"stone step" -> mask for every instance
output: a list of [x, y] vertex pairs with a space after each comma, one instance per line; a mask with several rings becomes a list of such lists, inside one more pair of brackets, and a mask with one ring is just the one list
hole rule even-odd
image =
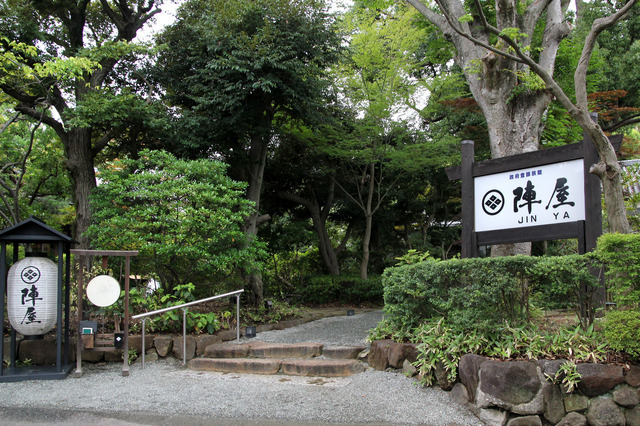
[[358, 357], [366, 348], [365, 346], [325, 346], [322, 352], [322, 356], [326, 358], [337, 359], [357, 359]]
[[303, 360], [297, 359], [282, 360], [281, 372], [288, 375], [307, 376], [334, 377], [345, 377], [364, 372], [365, 368], [361, 362], [351, 359], [307, 359]]
[[275, 374], [280, 372], [288, 375], [330, 377], [344, 377], [363, 372], [365, 368], [363, 364], [356, 360], [332, 359], [283, 359], [237, 358], [197, 358], [190, 361], [190, 369], [204, 371], [231, 372], [253, 374]]
[[261, 374], [272, 375], [278, 373], [281, 367], [282, 361], [278, 359], [239, 358], [195, 358], [190, 361], [190, 368], [194, 370], [205, 371], [212, 371], [228, 373], [233, 373]]
[[323, 344], [319, 343], [298, 343], [294, 344], [276, 343], [252, 342], [245, 344], [214, 344], [206, 347], [204, 353], [204, 357], [211, 358], [274, 358], [278, 359], [291, 358], [313, 358], [321, 355], [323, 350]]

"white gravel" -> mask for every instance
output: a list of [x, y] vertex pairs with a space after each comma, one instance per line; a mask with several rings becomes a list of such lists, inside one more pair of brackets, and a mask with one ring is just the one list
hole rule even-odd
[[[121, 364], [84, 364], [84, 377], [53, 381], [30, 381], [15, 383], [0, 383], [0, 423], [21, 425], [49, 423], [68, 424], [217, 424], [320, 424], [333, 423], [372, 424], [476, 425], [482, 423], [450, 398], [449, 394], [436, 388], [423, 388], [400, 373], [370, 370], [347, 378], [315, 378], [278, 375], [270, 376], [189, 371], [177, 360], [162, 360], [147, 364], [143, 371], [139, 362], [132, 365], [129, 377], [121, 377]], [[255, 340], [277, 342], [317, 341], [332, 345], [364, 344], [367, 330], [375, 325], [381, 316], [380, 311], [352, 316], [328, 318], [285, 330], [259, 333]]]

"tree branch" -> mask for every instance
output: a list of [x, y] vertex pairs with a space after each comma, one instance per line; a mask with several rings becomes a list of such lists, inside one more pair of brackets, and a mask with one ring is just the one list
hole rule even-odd
[[588, 108], [586, 85], [586, 78], [588, 67], [593, 50], [595, 46], [598, 35], [603, 31], [625, 17], [638, 0], [629, 0], [623, 7], [613, 14], [606, 17], [598, 18], [593, 22], [591, 30], [585, 39], [585, 41], [580, 59], [574, 75], [574, 79], [576, 98], [576, 104], [581, 108]]

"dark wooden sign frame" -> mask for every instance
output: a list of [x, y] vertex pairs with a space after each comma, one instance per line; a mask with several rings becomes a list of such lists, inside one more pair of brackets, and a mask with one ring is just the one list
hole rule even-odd
[[[446, 171], [450, 180], [462, 179], [462, 258], [478, 257], [479, 253], [478, 247], [499, 244], [577, 238], [579, 242], [579, 252], [583, 254], [594, 249], [598, 238], [602, 234], [601, 186], [599, 178], [589, 172], [591, 166], [600, 160], [591, 139], [585, 134], [582, 142], [512, 156], [478, 162], [474, 162], [474, 142], [468, 140], [462, 141], [462, 166], [447, 167]], [[474, 201], [474, 178], [488, 175], [563, 162], [582, 158], [584, 162], [585, 204], [585, 220], [565, 223], [479, 232], [475, 232]], [[621, 134], [609, 137], [613, 145], [619, 147], [622, 140]]]

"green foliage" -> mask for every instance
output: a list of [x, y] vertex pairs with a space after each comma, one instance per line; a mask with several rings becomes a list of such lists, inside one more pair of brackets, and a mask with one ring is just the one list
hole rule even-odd
[[191, 282], [197, 285], [213, 285], [209, 293], [227, 289], [216, 280], [223, 280], [241, 270], [258, 266], [249, 264], [260, 251], [257, 242], [248, 242], [242, 229], [244, 221], [251, 211], [251, 204], [243, 198], [244, 186], [225, 176], [226, 164], [210, 160], [180, 160], [167, 153], [158, 151], [143, 151], [138, 161], [126, 158], [109, 164], [100, 171], [101, 184], [92, 195], [92, 204], [95, 211], [94, 222], [88, 231], [96, 245], [104, 249], [121, 249], [140, 250], [140, 255], [136, 260], [139, 270], [157, 275], [165, 288], [171, 290], [174, 286]]
[[[65, 171], [64, 153], [62, 145], [52, 130], [43, 126], [38, 122], [9, 110], [12, 105], [8, 103], [0, 103], [0, 122], [2, 129], [0, 136], [0, 228], [12, 225], [31, 216], [39, 218], [56, 229], [62, 231], [73, 221], [73, 209], [69, 199], [70, 183]], [[44, 118], [49, 113], [41, 109]]]
[[301, 308], [289, 305], [287, 302], [275, 301], [271, 301], [271, 306], [267, 308], [266, 304], [257, 308], [253, 308], [243, 309], [241, 312], [241, 324], [252, 325], [268, 323], [274, 323], [285, 320], [293, 319], [302, 316], [305, 312], [304, 308]]
[[351, 304], [370, 303], [380, 303], [382, 300], [382, 284], [380, 277], [372, 276], [365, 280], [355, 275], [347, 276], [317, 275], [306, 278], [304, 282], [295, 290], [294, 297], [302, 303], [306, 303], [314, 305], [319, 305], [329, 303], [347, 303]]
[[[183, 304], [196, 300], [194, 294], [195, 286], [191, 283], [174, 287], [174, 292], [167, 293], [162, 287], [148, 295], [146, 287], [140, 288], [133, 287], [130, 291], [130, 311], [136, 314], [153, 311]], [[235, 319], [235, 315], [226, 310], [220, 310], [204, 312], [197, 306], [187, 308], [186, 321], [187, 332], [196, 334], [205, 333], [212, 334], [221, 329], [231, 329], [231, 322]], [[182, 331], [183, 323], [183, 312], [181, 307], [172, 311], [152, 316], [146, 318], [145, 325], [147, 331], [161, 333], [176, 333]], [[120, 298], [112, 310], [116, 314], [123, 315], [124, 290]], [[130, 327], [132, 332], [140, 332], [141, 322], [133, 322]]]
[[589, 257], [576, 255], [559, 257], [531, 257], [523, 256], [477, 259], [454, 259], [446, 261], [428, 260], [424, 262], [387, 269], [383, 276], [385, 310], [389, 319], [400, 327], [414, 327], [431, 318], [445, 316], [449, 325], [458, 330], [475, 330], [488, 332], [507, 322], [516, 325], [527, 324], [532, 318], [531, 298], [533, 294], [542, 307], [547, 308], [569, 306], [587, 314], [581, 319], [584, 327], [592, 323], [595, 313], [593, 298], [597, 280], [589, 272], [593, 262]]
[[181, 143], [207, 150], [211, 143], [211, 132], [220, 138], [214, 141], [228, 155], [239, 155], [224, 144], [240, 144], [247, 135], [265, 137], [270, 134], [273, 117], [300, 119], [311, 121], [319, 116], [325, 82], [322, 78], [326, 66], [335, 60], [340, 40], [331, 20], [323, 10], [324, 2], [316, 0], [262, 0], [249, 2], [242, 0], [192, 0], [181, 5], [176, 23], [166, 29], [159, 39], [163, 45], [155, 75], [166, 88], [169, 102], [181, 108], [181, 119], [178, 124], [185, 127]]
[[636, 234], [614, 234], [609, 233], [603, 235], [599, 238], [596, 253], [597, 258], [605, 264], [606, 268], [607, 286], [619, 308], [620, 307], [627, 306], [637, 309], [640, 305], [640, 235]]
[[138, 357], [137, 350], [134, 348], [132, 348], [128, 350], [128, 357], [127, 361], [128, 365], [131, 365]]
[[382, 300], [382, 285], [380, 277], [372, 276], [365, 280], [355, 275], [351, 276], [344, 275], [340, 276], [318, 275], [307, 278], [305, 283], [301, 284], [296, 290], [294, 297], [302, 303], [306, 303], [315, 305], [319, 304], [336, 303], [358, 304], [365, 303], [372, 303], [379, 304]]
[[[438, 364], [442, 365], [451, 381], [456, 381], [459, 361], [464, 354], [471, 353], [501, 359], [545, 359], [565, 358], [570, 360], [569, 364], [579, 362], [601, 362], [605, 357], [607, 351], [606, 344], [599, 341], [599, 336], [592, 327], [585, 330], [579, 327], [572, 329], [563, 328], [549, 332], [530, 326], [512, 327], [507, 324], [498, 327], [490, 332], [464, 331], [448, 325], [444, 318], [434, 318], [424, 323], [413, 331], [412, 340], [418, 343], [419, 356], [416, 364], [423, 384], [430, 386], [435, 378], [435, 369]], [[580, 377], [569, 366], [561, 368], [561, 373], [553, 379], [559, 379], [568, 386], [575, 386]]]
[[414, 249], [410, 249], [405, 255], [396, 258], [397, 262], [395, 266], [409, 265], [425, 261], [430, 258], [430, 254], [428, 251], [423, 253], [419, 252], [420, 251]]
[[[627, 211], [627, 217], [634, 232], [640, 232], [640, 216], [637, 212], [640, 205], [640, 193], [633, 191], [633, 193], [629, 194], [625, 197], [625, 204]], [[636, 187], [640, 187], [640, 164], [636, 163], [627, 166], [621, 173], [623, 188]], [[640, 135], [638, 131], [634, 129], [633, 135], [637, 141], [640, 139]]]
[[535, 262], [527, 271], [535, 285], [534, 291], [537, 297], [534, 299], [539, 302], [539, 307], [546, 309], [568, 308], [574, 310], [581, 322], [582, 326], [585, 328], [594, 323], [596, 313], [595, 294], [600, 284], [592, 272], [599, 270], [601, 266], [593, 256], [565, 255], [566, 256], [544, 257], [535, 258]]
[[581, 379], [581, 375], [577, 370], [577, 366], [575, 362], [563, 362], [559, 367], [555, 374], [553, 376], [546, 374], [547, 379], [556, 384], [563, 385], [566, 389], [566, 393], [572, 393], [576, 388], [578, 383]]
[[469, 329], [489, 330], [506, 321], [518, 324], [526, 320], [528, 296], [529, 292], [523, 272], [532, 262], [530, 257], [477, 259], [454, 259], [446, 261], [430, 260], [422, 263], [387, 269], [383, 276], [385, 311], [391, 319], [400, 323], [416, 326], [423, 320], [434, 317], [445, 316], [454, 324]]
[[631, 356], [634, 360], [640, 359], [640, 311], [636, 310], [623, 311], [621, 310], [616, 310], [607, 313], [604, 324], [604, 339], [611, 349], [624, 352]]

